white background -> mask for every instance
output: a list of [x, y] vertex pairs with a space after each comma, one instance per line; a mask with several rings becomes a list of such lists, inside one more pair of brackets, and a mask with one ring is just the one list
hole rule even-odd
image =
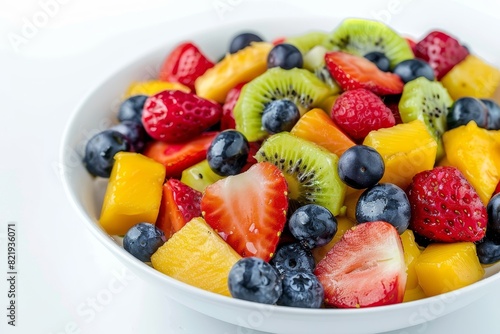
[[[164, 297], [157, 295], [139, 278], [132, 275], [99, 244], [92, 237], [73, 210], [65, 196], [57, 173], [59, 144], [65, 124], [80, 100], [95, 84], [138, 54], [161, 44], [161, 40], [151, 40], [146, 33], [152, 29], [163, 29], [165, 36], [252, 18], [302, 15], [363, 16], [396, 22], [416, 6], [417, 1], [405, 0], [349, 1], [317, 1], [187, 0], [183, 1], [165, 0], [100, 0], [0, 0], [0, 11], [0, 272], [6, 272], [6, 224], [15, 221], [18, 231], [18, 301], [17, 327], [6, 326], [7, 285], [2, 273], [0, 283], [0, 333], [119, 333], [123, 334], [134, 333], [252, 333], [246, 330], [215, 321], [172, 303], [165, 305]], [[500, 294], [500, 286], [497, 291], [458, 312], [418, 327], [396, 333], [419, 333], [468, 332], [487, 333], [500, 332], [498, 317]], [[500, 13], [493, 0], [462, 1], [451, 2], [459, 6], [466, 6], [480, 10], [500, 20]], [[454, 5], [430, 5], [428, 11], [442, 10], [444, 15], [454, 16]], [[485, 58], [500, 65], [500, 55], [485, 53]], [[456, 16], [456, 26], [467, 25], [467, 16]], [[424, 12], [414, 19], [421, 22], [422, 29], [427, 29]], [[471, 44], [480, 43], [480, 36], [467, 36]]]

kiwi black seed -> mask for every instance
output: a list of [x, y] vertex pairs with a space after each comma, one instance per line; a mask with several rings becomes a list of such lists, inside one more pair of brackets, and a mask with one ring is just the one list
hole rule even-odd
[[266, 161], [271, 162], [281, 169], [287, 181], [289, 198], [296, 201], [302, 205], [313, 203], [324, 206], [335, 215], [339, 214], [345, 197], [346, 187], [339, 177], [337, 171], [338, 157], [334, 154], [315, 144], [295, 136], [287, 132], [281, 132], [270, 137], [265, 141], [257, 153], [256, 158], [258, 162]]
[[261, 140], [267, 137], [268, 133], [262, 126], [262, 115], [265, 108], [269, 102], [281, 99], [288, 99], [295, 103], [302, 115], [307, 111], [320, 105], [323, 100], [335, 92], [308, 70], [295, 68], [288, 70], [277, 67], [270, 69], [244, 86], [233, 111], [237, 130], [244, 134], [249, 142]]
[[444, 150], [441, 136], [446, 130], [446, 126], [448, 109], [454, 103], [448, 92], [439, 81], [430, 81], [422, 76], [405, 84], [401, 98], [398, 106], [402, 121], [406, 123], [418, 119], [424, 122], [427, 128], [438, 144], [437, 153], [437, 159], [441, 158], [444, 154]]
[[375, 51], [383, 53], [389, 59], [391, 70], [401, 61], [414, 58], [411, 48], [406, 40], [385, 24], [381, 22], [364, 19], [354, 18], [350, 18], [344, 20], [332, 33], [327, 43], [327, 48], [333, 50], [340, 50], [357, 55], [362, 56]]

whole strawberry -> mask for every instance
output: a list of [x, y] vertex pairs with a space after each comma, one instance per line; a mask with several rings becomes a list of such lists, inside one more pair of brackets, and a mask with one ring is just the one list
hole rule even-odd
[[415, 56], [428, 62], [434, 70], [437, 79], [439, 80], [450, 71], [453, 67], [464, 59], [470, 52], [454, 38], [443, 32], [439, 31], [433, 31], [416, 44], [415, 49]]
[[370, 131], [382, 128], [388, 128], [394, 126], [396, 123], [393, 113], [378, 96], [366, 89], [361, 88], [359, 89], [349, 90], [341, 94], [337, 99], [332, 109], [332, 118], [341, 129], [352, 138], [356, 140], [363, 139]]
[[246, 83], [240, 83], [229, 91], [226, 97], [225, 103], [222, 107], [222, 114], [220, 128], [222, 130], [231, 129], [235, 129], [235, 125], [236, 126], [234, 117], [233, 110], [237, 102], [243, 87]]
[[166, 58], [161, 68], [159, 75], [159, 79], [165, 81], [182, 83], [187, 86], [193, 91], [195, 90], [194, 83], [198, 77], [205, 73], [205, 71], [214, 66], [214, 63], [207, 59], [205, 55], [199, 50], [197, 46], [190, 42], [186, 42], [177, 46]]
[[459, 170], [454, 167], [444, 166], [421, 172], [415, 175], [408, 191], [408, 195], [412, 212], [410, 228], [415, 232], [434, 241], [443, 242], [479, 241], [484, 237], [487, 224], [487, 217], [486, 210], [478, 195]]
[[164, 91], [150, 97], [145, 101], [142, 117], [142, 122], [146, 130], [151, 137], [157, 140], [168, 142], [181, 142], [186, 141], [200, 134], [215, 124], [221, 119], [222, 109], [219, 104], [203, 99], [192, 93], [188, 93], [176, 90], [171, 91]]

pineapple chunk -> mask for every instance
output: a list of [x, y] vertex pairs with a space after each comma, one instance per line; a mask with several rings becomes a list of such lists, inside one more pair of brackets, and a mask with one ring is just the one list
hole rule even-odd
[[474, 283], [480, 280], [484, 276], [484, 271], [477, 257], [475, 244], [471, 242], [458, 242], [460, 243], [438, 244], [438, 243], [429, 245], [416, 260], [415, 269], [418, 279], [419, 284], [427, 296], [433, 296], [458, 289]]
[[128, 98], [135, 95], [146, 95], [150, 96], [166, 90], [180, 90], [186, 92], [190, 92], [190, 88], [187, 87], [182, 84], [174, 82], [169, 82], [157, 80], [151, 80], [147, 81], [137, 82], [132, 82], [128, 88], [125, 94], [124, 98]]
[[464, 60], [453, 67], [441, 80], [442, 84], [448, 91], [451, 97], [455, 100], [464, 97], [489, 98], [494, 96], [495, 90], [499, 87], [500, 81], [500, 71], [496, 68], [474, 55], [469, 55]]
[[162, 187], [165, 177], [165, 167], [159, 163], [138, 153], [122, 152], [118, 152], [114, 157], [115, 161], [106, 190], [100, 217], [99, 222], [106, 232], [111, 235], [123, 235], [134, 225], [141, 222], [155, 223], [159, 210], [162, 193]]
[[421, 255], [421, 251], [416, 242], [414, 236], [413, 231], [408, 229], [401, 234], [401, 239], [403, 246], [405, 263], [407, 268], [407, 275], [406, 290], [419, 288], [417, 275], [415, 269], [415, 265], [416, 259]]
[[383, 183], [393, 183], [405, 190], [410, 183], [414, 175], [424, 170], [432, 169], [434, 165], [437, 151], [437, 143], [431, 135], [422, 121], [415, 120], [408, 123], [400, 124], [390, 128], [384, 128], [370, 132], [364, 140], [363, 144], [375, 148], [381, 155], [385, 164], [385, 172], [380, 182]]
[[406, 289], [405, 292], [403, 299], [403, 302], [408, 302], [423, 299], [427, 297], [421, 287], [417, 285], [417, 287], [410, 289]]
[[180, 281], [205, 290], [224, 295], [230, 296], [227, 282], [230, 269], [241, 257], [207, 224], [203, 218], [199, 217], [191, 220], [177, 232], [162, 246], [152, 255], [151, 260], [153, 267], [163, 273]]

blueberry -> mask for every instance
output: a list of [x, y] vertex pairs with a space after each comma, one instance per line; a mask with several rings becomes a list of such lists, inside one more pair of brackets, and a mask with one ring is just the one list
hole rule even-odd
[[320, 308], [322, 304], [324, 296], [324, 290], [322, 285], [313, 273], [306, 271], [298, 271], [294, 272], [288, 272], [284, 274], [282, 283], [283, 287], [283, 291], [281, 297], [278, 299], [277, 304], [283, 306], [310, 308]]
[[264, 129], [268, 132], [272, 134], [277, 133], [284, 131], [290, 131], [300, 118], [300, 113], [297, 106], [291, 101], [287, 99], [281, 100], [275, 100], [268, 103], [264, 109], [262, 117], [262, 125]]
[[148, 96], [144, 95], [137, 95], [130, 97], [121, 103], [119, 108], [118, 115], [118, 119], [120, 122], [127, 121], [134, 121], [140, 123], [142, 122], [142, 115], [143, 107]]
[[119, 132], [125, 136], [129, 141], [131, 145], [131, 150], [135, 152], [142, 152], [145, 145], [148, 137], [146, 132], [142, 124], [135, 121], [123, 121], [109, 129]]
[[462, 125], [466, 125], [470, 121], [475, 121], [478, 127], [487, 128], [488, 124], [488, 107], [480, 100], [476, 98], [469, 97], [465, 97], [459, 99], [455, 101], [449, 109], [447, 116], [447, 128], [452, 129], [458, 127]]
[[337, 231], [337, 223], [336, 219], [329, 210], [322, 206], [315, 204], [307, 204], [296, 210], [289, 219], [288, 226], [293, 236], [307, 248], [311, 249], [325, 245], [332, 240]]
[[384, 53], [375, 51], [373, 52], [367, 53], [364, 57], [369, 60], [377, 66], [381, 71], [388, 72], [390, 69], [390, 61]]
[[286, 69], [298, 68], [302, 68], [303, 64], [303, 59], [302, 54], [298, 48], [290, 44], [283, 43], [277, 45], [272, 48], [268, 55], [267, 62], [267, 68], [280, 67]]
[[480, 263], [485, 264], [492, 264], [496, 262], [500, 261], [500, 244], [494, 241], [487, 238], [485, 238], [476, 245], [476, 252], [479, 259]]
[[489, 238], [499, 243], [500, 243], [500, 193], [493, 196], [489, 201], [487, 205], [487, 214], [488, 220], [487, 227], [486, 231]]
[[340, 157], [338, 163], [338, 173], [341, 180], [350, 187], [357, 189], [369, 188], [379, 182], [384, 174], [385, 168], [384, 162], [380, 154], [373, 148], [363, 145], [356, 145], [345, 151]]
[[102, 177], [109, 178], [114, 162], [114, 156], [117, 152], [124, 151], [130, 151], [131, 146], [129, 141], [122, 133], [112, 130], [105, 130], [95, 135], [86, 143], [85, 154], [83, 162], [88, 171], [93, 175]]
[[311, 272], [313, 271], [315, 266], [315, 262], [313, 257], [309, 249], [304, 248], [301, 244], [297, 243], [292, 243], [286, 245], [280, 246], [271, 260], [270, 263], [280, 274], [284, 274], [285, 272], [303, 270]]
[[500, 130], [500, 106], [494, 101], [490, 99], [480, 99], [486, 106], [488, 109], [488, 116], [487, 129], [490, 130]]
[[123, 246], [125, 250], [141, 261], [150, 263], [152, 254], [165, 243], [166, 239], [164, 232], [151, 223], [139, 223], [130, 228], [125, 235], [123, 241]]
[[434, 71], [428, 63], [423, 60], [417, 58], [405, 60], [396, 65], [393, 71], [393, 73], [399, 76], [404, 83], [411, 81], [419, 77], [424, 77], [431, 81], [434, 81], [435, 77]]
[[266, 304], [275, 304], [282, 293], [282, 284], [281, 279], [277, 271], [268, 263], [257, 257], [247, 257], [241, 259], [234, 264], [229, 273], [228, 280], [229, 291], [234, 298], [246, 300]]
[[230, 53], [232, 54], [248, 46], [253, 42], [260, 42], [264, 40], [259, 36], [253, 33], [245, 32], [247, 33], [242, 33], [234, 37], [230, 43], [229, 50]]
[[239, 173], [244, 166], [246, 164], [249, 152], [249, 143], [243, 134], [235, 130], [225, 130], [218, 134], [214, 139], [208, 149], [207, 154], [208, 163], [211, 169], [217, 174], [223, 176], [235, 175]]
[[390, 183], [381, 183], [369, 188], [363, 192], [358, 200], [356, 207], [356, 219], [358, 223], [378, 221], [384, 221], [393, 225], [397, 230], [400, 235], [408, 228], [411, 216], [411, 210], [407, 195], [402, 189], [395, 185]]

